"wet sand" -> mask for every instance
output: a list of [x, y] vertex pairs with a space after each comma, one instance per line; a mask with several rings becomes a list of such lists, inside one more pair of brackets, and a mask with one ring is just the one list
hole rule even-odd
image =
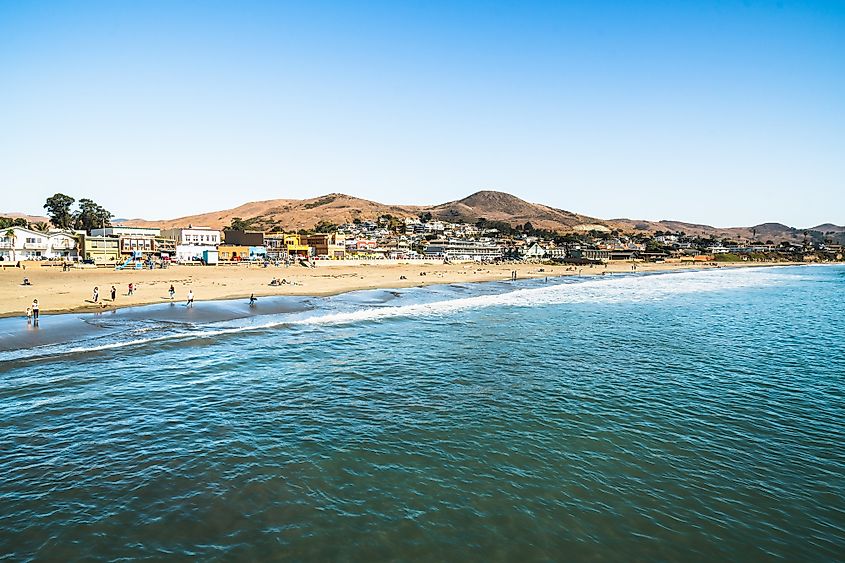
[[[170, 302], [168, 290], [172, 283], [175, 289], [175, 301], [183, 303], [189, 290], [193, 291], [196, 301], [244, 298], [254, 293], [258, 297], [289, 295], [294, 296], [326, 296], [364, 289], [416, 287], [424, 285], [509, 280], [513, 270], [519, 279], [574, 275], [600, 275], [608, 273], [632, 271], [630, 262], [611, 263], [606, 266], [577, 267], [524, 264], [481, 265], [472, 263], [454, 264], [419, 263], [334, 265], [326, 261], [315, 268], [274, 266], [266, 267], [242, 264], [212, 267], [194, 266], [172, 266], [166, 269], [117, 271], [103, 268], [75, 269], [65, 272], [59, 267], [48, 267], [30, 263], [26, 269], [10, 268], [0, 270], [0, 317], [23, 316], [34, 298], [39, 300], [41, 314], [104, 310], [149, 304]], [[714, 266], [684, 263], [643, 264], [637, 264], [637, 272], [649, 272], [709, 268]], [[722, 267], [765, 266], [776, 265], [771, 263], [739, 263]], [[93, 303], [92, 293], [95, 286], [99, 288], [100, 303]], [[289, 282], [283, 285], [270, 286], [273, 277]], [[113, 302], [110, 298], [110, 286], [116, 287], [117, 295]], [[132, 295], [128, 295], [128, 286], [131, 282], [136, 288]], [[32, 285], [22, 286], [23, 277], [28, 277]]]

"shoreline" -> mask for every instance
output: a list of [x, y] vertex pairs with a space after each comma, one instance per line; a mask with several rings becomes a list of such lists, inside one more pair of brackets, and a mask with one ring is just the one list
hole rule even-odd
[[[569, 276], [596, 277], [608, 274], [707, 270], [717, 268], [768, 267], [809, 265], [796, 262], [777, 262], [727, 263], [716, 265], [696, 263], [639, 263], [623, 262], [604, 265], [584, 266], [529, 264], [506, 264], [490, 265], [470, 263], [449, 264], [411, 263], [380, 265], [361, 264], [336, 266], [328, 264], [312, 269], [292, 267], [252, 267], [202, 268], [195, 266], [175, 266], [162, 270], [74, 270], [63, 272], [46, 268], [0, 271], [0, 318], [25, 317], [25, 311], [35, 297], [39, 300], [41, 316], [74, 313], [93, 313], [170, 302], [167, 291], [172, 283], [176, 291], [175, 303], [183, 302], [189, 289], [194, 292], [197, 306], [206, 301], [222, 301], [246, 299], [253, 293], [257, 298], [283, 296], [324, 297], [371, 289], [396, 289], [458, 283], [476, 283], [511, 280], [511, 272], [516, 272], [516, 279], [556, 278]], [[118, 291], [114, 302], [106, 298], [97, 306], [90, 299], [94, 285], [99, 287], [101, 296], [108, 297], [113, 284]], [[269, 286], [270, 278], [291, 280], [287, 285]], [[138, 289], [130, 297], [126, 292], [129, 283], [133, 283]], [[20, 283], [24, 275], [30, 279], [32, 286], [24, 286]]]

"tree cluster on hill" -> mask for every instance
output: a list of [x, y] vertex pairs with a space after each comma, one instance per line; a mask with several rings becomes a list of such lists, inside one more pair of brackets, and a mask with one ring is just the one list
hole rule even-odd
[[26, 219], [18, 218], [0, 217], [0, 228], [5, 229], [17, 226], [23, 227], [27, 227], [28, 223]]
[[76, 209], [72, 208], [76, 200], [72, 197], [61, 193], [57, 193], [47, 199], [44, 206], [53, 225], [61, 229], [80, 229], [89, 232], [93, 229], [111, 226], [111, 219], [114, 215], [91, 199], [83, 198], [79, 200]]
[[47, 222], [37, 221], [28, 222], [25, 218], [20, 218], [0, 217], [0, 229], [9, 229], [13, 227], [24, 227], [41, 232], [47, 232], [49, 229], [49, 225]]

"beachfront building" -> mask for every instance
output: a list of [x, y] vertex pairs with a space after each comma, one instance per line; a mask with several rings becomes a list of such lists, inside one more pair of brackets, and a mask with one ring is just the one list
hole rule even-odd
[[147, 260], [157, 258], [168, 259], [174, 256], [176, 244], [174, 239], [162, 236], [160, 228], [115, 225], [103, 228], [91, 230], [91, 236], [118, 238], [121, 256], [120, 260], [125, 261], [132, 258]]
[[567, 256], [567, 249], [563, 246], [551, 246], [545, 249], [547, 253], [546, 258], [554, 260], [564, 260]]
[[535, 242], [523, 251], [523, 257], [526, 259], [543, 259], [547, 257], [548, 253], [546, 249], [542, 247], [539, 243]]
[[24, 227], [16, 226], [0, 231], [0, 261], [6, 262], [10, 261], [15, 262], [25, 260], [75, 259], [77, 255], [77, 240], [74, 234], [62, 231], [47, 233], [37, 231]]
[[345, 235], [334, 233], [328, 234], [324, 232], [319, 234], [309, 235], [305, 237], [304, 244], [312, 248], [315, 256], [332, 259], [344, 259], [346, 251], [346, 242]]
[[503, 251], [501, 247], [497, 245], [480, 241], [472, 241], [460, 239], [439, 239], [437, 240], [432, 240], [425, 248], [424, 252], [427, 258], [435, 258], [453, 261], [469, 261], [488, 262], [497, 260], [503, 258]]
[[84, 234], [80, 234], [79, 252], [83, 260], [90, 263], [99, 264], [116, 265], [121, 259], [121, 254], [119, 244], [119, 238], [111, 236], [95, 236]]
[[224, 244], [217, 247], [219, 261], [237, 262], [242, 261], [248, 261], [250, 258], [250, 247], [248, 246], [229, 244]]
[[311, 253], [311, 248], [304, 241], [302, 236], [297, 234], [276, 233], [264, 234], [264, 251], [267, 260], [286, 260], [290, 258], [308, 258]]
[[575, 247], [570, 250], [569, 256], [574, 259], [582, 260], [601, 261], [610, 259], [610, 251], [605, 249], [589, 248]]
[[162, 236], [156, 236], [154, 241], [156, 252], [160, 259], [167, 260], [174, 259], [176, 255], [176, 243], [175, 239]]
[[130, 236], [157, 237], [161, 235], [161, 230], [158, 228], [146, 227], [137, 227], [116, 225], [108, 227], [96, 229], [92, 229], [90, 233], [93, 236], [115, 236], [113, 237]]
[[264, 235], [264, 241], [268, 259], [273, 260], [281, 260], [285, 259], [287, 255], [284, 241], [285, 233], [270, 233]]
[[142, 258], [151, 257], [155, 249], [155, 237], [148, 235], [123, 235], [118, 237], [121, 254], [124, 260], [131, 257]]
[[222, 241], [221, 232], [207, 227], [198, 227], [190, 226], [186, 228], [162, 229], [161, 235], [175, 240], [175, 257], [177, 261], [182, 262], [198, 261], [203, 260], [203, 252], [206, 250], [215, 249]]
[[220, 261], [232, 262], [265, 260], [267, 252], [265, 246], [248, 246], [242, 245], [224, 244], [217, 248]]
[[223, 243], [229, 245], [233, 245], [259, 247], [265, 246], [265, 234], [260, 231], [248, 231], [230, 230], [228, 229], [223, 231]]

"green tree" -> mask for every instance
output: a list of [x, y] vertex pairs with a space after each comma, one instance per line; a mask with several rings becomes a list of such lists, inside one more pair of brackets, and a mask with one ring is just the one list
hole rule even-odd
[[76, 214], [74, 223], [76, 229], [83, 229], [89, 232], [93, 229], [111, 226], [111, 219], [114, 215], [92, 200], [85, 198], [79, 200], [79, 209]]
[[315, 226], [314, 231], [317, 233], [332, 233], [337, 231], [337, 225], [329, 221], [321, 220]]
[[252, 222], [251, 220], [245, 220], [239, 217], [233, 217], [227, 230], [241, 231], [242, 232], [246, 230], [251, 226]]
[[11, 228], [10, 228], [6, 231], [5, 235], [10, 241], [13, 248], [15, 246], [16, 238], [15, 231]]
[[419, 218], [421, 222], [426, 223], [431, 221], [432, 219], [432, 214], [429, 212], [419, 213], [418, 218]]
[[68, 229], [72, 227], [74, 222], [74, 216], [71, 210], [72, 205], [76, 200], [72, 197], [61, 193], [57, 193], [51, 197], [47, 198], [44, 208], [46, 209], [51, 221], [57, 228]]
[[46, 233], [49, 229], [49, 224], [45, 222], [33, 222], [29, 224], [29, 228], [39, 232]]

